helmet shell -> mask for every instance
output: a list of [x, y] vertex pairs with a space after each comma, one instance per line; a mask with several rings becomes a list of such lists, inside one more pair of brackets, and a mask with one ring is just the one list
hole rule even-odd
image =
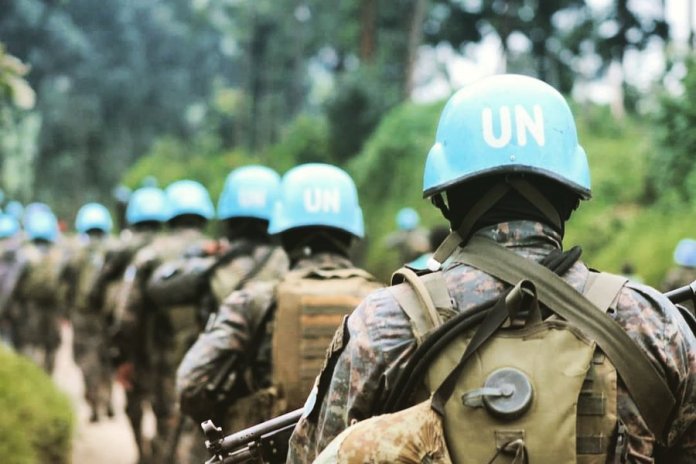
[[165, 192], [169, 205], [169, 220], [179, 216], [188, 214], [200, 216], [208, 220], [212, 219], [214, 215], [214, 207], [207, 189], [203, 185], [196, 181], [190, 180], [182, 180], [171, 183], [166, 189]]
[[14, 217], [17, 221], [21, 220], [24, 212], [24, 208], [21, 203], [15, 200], [11, 200], [13, 201], [8, 202], [5, 208], [6, 213]]
[[362, 211], [360, 207], [356, 187], [350, 176], [340, 168], [331, 165], [319, 163], [309, 163], [292, 168], [282, 177], [279, 200], [276, 202], [269, 226], [269, 233], [276, 234], [299, 227], [322, 226], [340, 229], [360, 238], [364, 237], [364, 228]]
[[586, 154], [578, 142], [574, 118], [564, 97], [551, 86], [537, 79], [519, 75], [497, 75], [482, 79], [460, 90], [449, 99], [439, 121], [435, 143], [428, 154], [425, 166], [423, 192], [426, 198], [459, 183], [488, 174], [524, 172], [536, 174], [556, 180], [586, 199], [590, 197], [590, 173]]
[[418, 226], [420, 222], [420, 218], [418, 214], [414, 209], [409, 207], [406, 207], [399, 210], [396, 216], [396, 223], [399, 230], [413, 230]]
[[81, 207], [77, 214], [75, 222], [75, 229], [80, 233], [85, 233], [90, 230], [94, 229], [99, 230], [105, 233], [110, 233], [113, 227], [113, 222], [110, 213], [106, 207], [101, 204], [92, 202], [86, 204]]
[[144, 187], [134, 191], [130, 198], [126, 210], [126, 222], [131, 225], [148, 221], [164, 222], [168, 220], [170, 215], [168, 202], [165, 193], [161, 189], [153, 187]]
[[56, 241], [59, 232], [57, 220], [55, 216], [50, 210], [40, 209], [36, 209], [32, 210], [28, 208], [31, 214], [25, 214], [24, 228], [27, 236], [31, 240], [36, 240], [40, 239], [52, 242]]
[[19, 230], [19, 223], [17, 219], [12, 215], [7, 213], [2, 213], [0, 216], [0, 239], [8, 238], [14, 236]]
[[270, 219], [280, 186], [280, 176], [270, 168], [258, 165], [252, 165], [235, 169], [228, 175], [218, 202], [217, 213], [219, 219], [223, 220], [238, 217], [256, 218], [266, 220]]
[[681, 239], [677, 245], [674, 252], [674, 259], [675, 263], [681, 266], [690, 267], [696, 267], [696, 240], [692, 239]]

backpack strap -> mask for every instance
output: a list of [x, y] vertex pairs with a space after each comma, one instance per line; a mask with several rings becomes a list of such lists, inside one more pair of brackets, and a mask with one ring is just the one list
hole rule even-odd
[[394, 283], [402, 280], [403, 284], [387, 287], [389, 291], [397, 301], [409, 319], [418, 344], [434, 329], [440, 326], [444, 322], [438, 310], [454, 311], [454, 307], [445, 281], [441, 272], [436, 272], [420, 276], [407, 267], [402, 267], [393, 274], [392, 279]]
[[[540, 301], [560, 316], [590, 336], [613, 363], [646, 422], [660, 444], [666, 442], [667, 423], [676, 401], [662, 374], [647, 355], [618, 323], [601, 312], [585, 297], [555, 274], [534, 261], [524, 258], [484, 237], [477, 236], [472, 238], [458, 256], [463, 263], [471, 265], [512, 285], [524, 279], [531, 279], [537, 288]], [[596, 290], [588, 289], [590, 296], [601, 300], [603, 305], [608, 298], [606, 288], [618, 285], [618, 281], [611, 281], [606, 277], [602, 277], [591, 286], [599, 285]]]

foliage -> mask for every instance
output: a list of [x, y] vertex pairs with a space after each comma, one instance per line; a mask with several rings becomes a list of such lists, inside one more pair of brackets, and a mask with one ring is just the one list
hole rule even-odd
[[671, 195], [677, 202], [696, 201], [696, 165], [693, 161], [693, 155], [696, 150], [696, 132], [692, 129], [696, 123], [696, 63], [693, 59], [688, 64], [688, 71], [682, 83], [684, 89], [682, 95], [662, 95], [661, 104], [655, 119], [655, 126], [658, 140], [661, 150], [655, 152], [650, 159], [650, 193], [652, 197]]
[[69, 463], [74, 422], [71, 405], [68, 398], [57, 390], [50, 378], [41, 369], [25, 358], [15, 354], [4, 347], [0, 347], [0, 418], [0, 454], [5, 464], [52, 463]]

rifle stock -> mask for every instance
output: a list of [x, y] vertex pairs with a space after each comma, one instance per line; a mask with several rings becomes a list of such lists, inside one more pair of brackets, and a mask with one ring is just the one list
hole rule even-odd
[[[303, 409], [298, 409], [228, 436], [224, 436], [222, 429], [215, 426], [211, 420], [203, 422], [201, 426], [206, 436], [206, 446], [213, 457], [206, 464], [272, 463], [285, 463], [289, 438], [295, 426], [303, 414]], [[669, 291], [664, 294], [672, 303], [676, 304], [687, 300], [696, 298], [696, 281], [674, 290]], [[689, 311], [679, 309], [687, 321], [692, 330], [696, 329], [696, 319]]]

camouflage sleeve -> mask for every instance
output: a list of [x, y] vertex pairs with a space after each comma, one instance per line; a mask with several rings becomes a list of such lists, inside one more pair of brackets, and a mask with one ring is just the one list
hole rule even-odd
[[[669, 459], [670, 463], [688, 463], [696, 462], [696, 339], [679, 312], [667, 299], [652, 288], [635, 284], [629, 284], [629, 289], [622, 292], [619, 299], [616, 319], [657, 365], [661, 366], [668, 384], [673, 392], [677, 403], [672, 415], [672, 420], [667, 439]], [[635, 404], [622, 384], [620, 382], [618, 394], [618, 413], [628, 429], [629, 437], [628, 455], [630, 462], [646, 462], [641, 459], [657, 454], [655, 439], [642, 418]]]
[[232, 293], [223, 303], [208, 326], [207, 330], [201, 334], [186, 354], [177, 370], [177, 389], [182, 411], [198, 420], [212, 417], [212, 413], [219, 405], [217, 400], [209, 394], [206, 388], [210, 382], [220, 375], [226, 377], [238, 369], [243, 359], [242, 355], [256, 332], [265, 312], [270, 308], [272, 289], [254, 287]]
[[320, 373], [316, 401], [312, 408], [313, 398], [309, 399], [305, 408], [305, 414], [296, 427], [291, 438], [287, 463], [310, 463], [337, 435], [351, 424], [373, 416], [379, 409], [379, 405], [408, 358], [416, 347], [408, 319], [387, 291], [381, 290], [370, 295], [350, 316], [347, 323], [347, 336], [342, 349], [335, 350], [335, 363], [328, 362], [329, 369], [333, 364], [333, 372], [328, 375], [324, 372]]

